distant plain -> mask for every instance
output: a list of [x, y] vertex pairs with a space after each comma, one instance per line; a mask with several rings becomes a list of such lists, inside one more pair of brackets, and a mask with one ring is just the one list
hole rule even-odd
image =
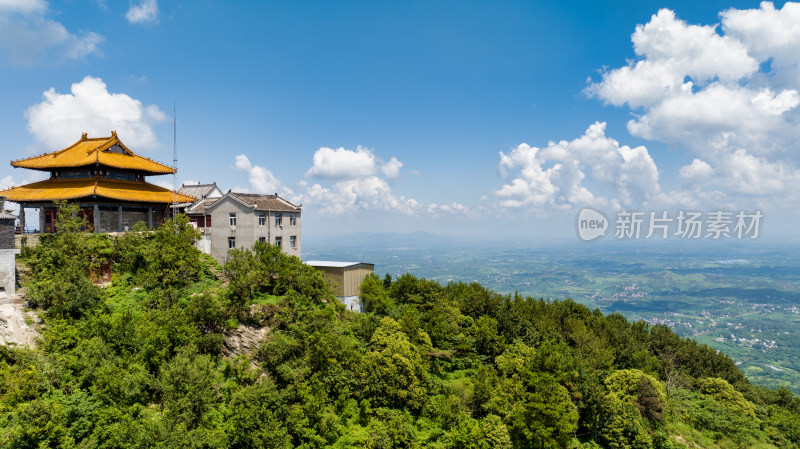
[[772, 387], [783, 385], [800, 394], [800, 247], [771, 245], [748, 241], [720, 242], [699, 241], [566, 243], [545, 245], [504, 241], [491, 242], [438, 236], [424, 233], [398, 234], [361, 234], [304, 238], [303, 259], [343, 260], [375, 263], [375, 273], [382, 277], [387, 273], [395, 277], [407, 272], [444, 283], [456, 281], [477, 282], [497, 292], [557, 300], [568, 298], [607, 313], [620, 313], [630, 320], [645, 320], [652, 324], [665, 324], [681, 335], [691, 337], [729, 354], [754, 383]]

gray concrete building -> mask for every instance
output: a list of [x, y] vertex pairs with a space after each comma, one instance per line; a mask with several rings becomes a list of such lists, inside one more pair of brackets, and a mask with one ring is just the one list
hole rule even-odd
[[[295, 205], [277, 195], [238, 193], [229, 192], [207, 205], [209, 199], [203, 199], [188, 208], [187, 212], [193, 212], [199, 215], [201, 206], [206, 220], [202, 229], [203, 240], [208, 242], [208, 251], [219, 263], [224, 264], [227, 259], [229, 250], [235, 248], [251, 248], [256, 241], [263, 241], [281, 247], [286, 254], [301, 257], [301, 205]], [[200, 249], [205, 250], [206, 244]]]
[[15, 224], [17, 217], [7, 212], [5, 208], [6, 196], [0, 196], [0, 293], [14, 294], [16, 285], [16, 275], [15, 256], [20, 251], [15, 249]]

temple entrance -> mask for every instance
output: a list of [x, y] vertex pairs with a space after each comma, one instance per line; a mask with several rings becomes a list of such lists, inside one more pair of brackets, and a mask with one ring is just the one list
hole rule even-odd
[[[58, 209], [54, 208], [42, 208], [40, 213], [44, 215], [44, 223], [43, 232], [48, 233], [53, 233], [57, 231], [57, 226], [56, 226], [58, 214]], [[87, 209], [82, 209], [78, 212], [78, 216], [85, 221], [81, 229], [84, 231], [93, 231], [94, 215], [93, 209]]]
[[82, 226], [82, 230], [85, 231], [93, 232], [94, 217], [94, 213], [93, 209], [81, 209], [78, 216], [84, 220], [84, 226]]
[[43, 231], [47, 233], [56, 231], [55, 226], [57, 214], [57, 210], [54, 208], [42, 208], [40, 213], [44, 214], [45, 218]]

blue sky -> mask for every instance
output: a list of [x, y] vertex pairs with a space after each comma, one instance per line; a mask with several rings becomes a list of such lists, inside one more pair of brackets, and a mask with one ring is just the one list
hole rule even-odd
[[[178, 114], [179, 181], [217, 182], [220, 188], [277, 193], [304, 204], [304, 233], [320, 234], [356, 231], [418, 231], [475, 236], [574, 237], [574, 218], [581, 207], [592, 206], [611, 216], [619, 210], [763, 210], [772, 236], [791, 234], [800, 202], [800, 177], [797, 170], [800, 130], [800, 33], [790, 27], [800, 19], [798, 4], [743, 2], [430, 2], [333, 2], [86, 1], [0, 0], [0, 128], [6, 160], [67, 147], [85, 132], [105, 136], [113, 128], [134, 151], [169, 164], [172, 158], [172, 107], [175, 100]], [[32, 180], [31, 174], [6, 166], [0, 169], [2, 185], [15, 185]]]

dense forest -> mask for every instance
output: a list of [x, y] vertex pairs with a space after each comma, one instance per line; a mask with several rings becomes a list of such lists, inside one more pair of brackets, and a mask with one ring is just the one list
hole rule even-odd
[[[558, 448], [800, 447], [800, 399], [784, 388], [771, 390], [751, 385], [728, 356], [676, 334], [666, 327], [629, 322], [619, 314], [606, 315], [569, 300], [554, 301], [496, 294], [477, 284], [455, 283], [444, 285], [407, 274], [398, 278], [371, 276], [361, 285], [366, 313], [351, 313], [338, 303], [329, 284], [318, 272], [264, 242], [249, 250], [233, 250], [224, 269], [194, 248], [196, 232], [181, 215], [153, 232], [140, 226], [118, 237], [80, 232], [85, 223], [73, 216], [74, 206], [62, 205], [56, 234], [42, 235], [38, 246], [23, 248], [25, 298], [41, 317], [41, 340], [35, 350], [0, 346], [0, 448], [170, 448], [321, 447]], [[222, 352], [227, 335], [245, 326], [269, 329], [255, 350], [235, 356]], [[90, 276], [108, 259], [115, 261], [111, 285], [94, 286]]]

